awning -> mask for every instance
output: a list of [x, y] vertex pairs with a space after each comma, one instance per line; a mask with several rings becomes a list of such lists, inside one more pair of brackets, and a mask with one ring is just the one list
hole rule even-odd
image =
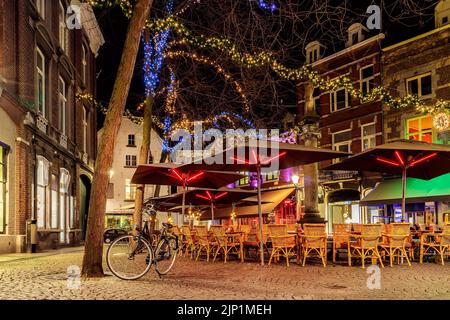
[[[262, 214], [269, 214], [284, 200], [293, 192], [294, 192], [295, 188], [289, 188], [283, 189], [270, 191], [266, 191], [262, 193], [262, 198], [263, 204], [261, 205], [262, 209]], [[250, 206], [236, 207], [235, 212], [237, 217], [253, 216], [258, 215], [258, 205], [252, 205]], [[214, 213], [215, 219], [230, 218], [231, 210], [231, 206], [224, 208], [219, 208], [215, 209]], [[201, 220], [207, 220], [211, 218], [211, 214], [210, 209], [202, 215]]]
[[331, 203], [341, 202], [352, 201], [359, 201], [360, 199], [360, 194], [358, 190], [350, 189], [339, 189], [331, 192], [328, 197], [328, 202]]
[[[412, 178], [407, 178], [406, 197], [406, 203], [413, 203], [435, 201], [450, 201], [450, 173], [430, 180], [424, 180]], [[393, 204], [397, 204], [401, 203], [402, 193], [402, 184], [401, 179], [394, 179], [390, 180], [386, 180], [380, 183], [368, 194], [361, 200], [360, 204], [365, 206], [372, 205]]]

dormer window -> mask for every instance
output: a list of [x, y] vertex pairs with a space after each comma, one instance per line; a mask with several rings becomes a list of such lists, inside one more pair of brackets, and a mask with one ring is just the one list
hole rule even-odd
[[349, 47], [361, 42], [365, 39], [365, 33], [369, 30], [363, 26], [363, 25], [359, 23], [354, 23], [356, 24], [351, 25], [348, 30], [348, 38], [347, 47]]
[[325, 47], [319, 42], [315, 41], [310, 43], [306, 46], [306, 60], [307, 64], [311, 64], [321, 59], [323, 55]]
[[437, 28], [441, 27], [449, 23], [450, 21], [450, 0], [440, 0], [435, 9], [435, 23]]

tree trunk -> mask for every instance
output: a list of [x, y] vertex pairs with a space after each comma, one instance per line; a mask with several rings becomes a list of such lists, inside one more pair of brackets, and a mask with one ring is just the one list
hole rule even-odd
[[[148, 96], [145, 102], [145, 106], [143, 124], [143, 137], [139, 157], [139, 164], [147, 164], [149, 159], [151, 138], [152, 120], [153, 98], [154, 97]], [[133, 218], [134, 222], [133, 221], [134, 225], [141, 229], [142, 223], [142, 208], [144, 200], [145, 189], [145, 185], [138, 185], [136, 189], [135, 200], [135, 206]]]
[[[160, 159], [160, 163], [164, 163], [167, 159], [168, 155], [169, 155], [167, 151], [163, 150], [162, 151]], [[150, 223], [150, 233], [153, 233], [155, 229], [156, 225], [155, 221], [153, 218]], [[154, 195], [154, 197], [158, 197], [160, 193], [161, 185], [157, 185], [155, 188]]]
[[99, 277], [103, 276], [102, 260], [103, 252], [103, 238], [107, 191], [109, 180], [109, 171], [112, 165], [114, 148], [115, 148], [116, 140], [127, 98], [140, 43], [141, 32], [149, 15], [153, 0], [138, 0], [133, 10], [133, 15], [130, 22], [120, 64], [117, 75], [104, 125], [103, 132], [99, 142], [98, 152], [95, 167], [89, 207], [85, 248], [83, 260], [82, 275], [85, 277]]
[[[305, 215], [319, 215], [318, 202], [318, 163], [304, 165], [304, 195]], [[317, 116], [315, 109], [313, 94], [314, 90], [313, 84], [309, 83], [305, 86], [305, 116], [311, 118]], [[315, 126], [308, 123], [306, 133], [302, 136], [306, 147], [318, 147], [318, 136], [317, 132], [313, 132], [315, 127]]]

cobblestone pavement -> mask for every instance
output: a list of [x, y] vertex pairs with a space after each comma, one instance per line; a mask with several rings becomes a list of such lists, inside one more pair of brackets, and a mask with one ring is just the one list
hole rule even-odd
[[36, 258], [26, 257], [0, 261], [0, 299], [158, 299], [335, 299], [450, 299], [450, 261], [444, 266], [434, 263], [415, 264], [410, 268], [406, 265], [383, 268], [381, 272], [381, 288], [373, 290], [367, 289], [367, 280], [370, 275], [357, 266], [351, 267], [331, 264], [324, 268], [317, 264], [310, 264], [304, 267], [293, 264], [288, 268], [283, 264], [262, 267], [254, 262], [239, 263], [234, 260], [226, 264], [219, 262], [192, 261], [188, 258], [179, 258], [171, 274], [160, 280], [153, 270], [145, 277], [137, 281], [123, 281], [110, 275], [97, 280], [82, 280], [80, 289], [68, 289], [67, 268], [72, 265], [81, 266], [82, 250], [78, 249], [50, 255], [42, 255]]

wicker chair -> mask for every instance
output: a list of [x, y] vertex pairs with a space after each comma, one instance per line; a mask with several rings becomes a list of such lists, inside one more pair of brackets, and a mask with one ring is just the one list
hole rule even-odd
[[296, 244], [296, 236], [288, 234], [288, 225], [269, 225], [269, 237], [272, 242], [272, 251], [269, 260], [269, 266], [273, 258], [277, 261], [279, 260], [280, 256], [282, 256], [286, 259], [286, 263], [289, 268], [289, 261], [290, 257], [294, 256], [297, 254], [294, 252]]
[[196, 236], [197, 244], [197, 255], [196, 260], [197, 262], [202, 252], [205, 252], [206, 256], [206, 261], [209, 262], [211, 252], [212, 253], [217, 246], [217, 242], [209, 236], [208, 231], [206, 228], [200, 228], [198, 229], [197, 230]]
[[409, 223], [391, 223], [387, 229], [385, 226], [385, 232], [387, 231], [389, 233], [383, 233], [384, 240], [380, 245], [383, 254], [389, 257], [390, 261], [390, 266], [393, 267], [393, 262], [395, 257], [398, 257], [398, 261], [402, 260], [406, 258], [408, 265], [411, 266], [406, 247], [408, 240], [410, 237], [410, 227]]
[[[381, 224], [362, 224], [361, 227], [361, 235], [351, 235], [348, 246], [349, 247], [348, 258], [348, 263], [350, 267], [352, 263], [351, 259], [354, 257], [360, 258], [362, 262], [362, 268], [365, 269], [365, 261], [367, 258], [378, 259], [382, 267], [384, 267], [378, 248], [380, 242], [382, 237], [382, 233], [383, 227]], [[356, 243], [351, 243], [352, 238], [356, 239]]]
[[361, 233], [362, 231], [362, 224], [352, 224], [352, 229], [351, 231], [355, 233]]
[[450, 225], [445, 225], [443, 229], [441, 234], [433, 234], [434, 240], [429, 240], [431, 234], [424, 233], [422, 234], [420, 244], [420, 263], [423, 263], [423, 257], [429, 255], [434, 255], [433, 250], [436, 254], [436, 256], [441, 258], [441, 264], [444, 265], [444, 257], [450, 255], [450, 253], [446, 252], [450, 250]]
[[303, 261], [302, 266], [305, 266], [306, 259], [311, 256], [316, 256], [320, 258], [324, 267], [326, 267], [327, 259], [327, 239], [326, 228], [325, 224], [304, 224], [303, 227], [304, 233], [302, 236], [302, 253]]
[[194, 236], [189, 226], [183, 226], [182, 228], [182, 232], [184, 236], [183, 244], [183, 248], [185, 251], [185, 257], [189, 252], [191, 260], [197, 248], [197, 244], [196, 244]]
[[336, 257], [340, 249], [344, 249], [348, 251], [348, 243], [351, 229], [351, 225], [347, 224], [333, 224], [333, 263], [336, 263]]
[[214, 256], [213, 262], [215, 262], [218, 254], [222, 251], [224, 259], [224, 263], [226, 263], [228, 258], [229, 254], [233, 253], [237, 254], [240, 258], [243, 263], [243, 248], [241, 239], [236, 239], [236, 237], [233, 237], [226, 234], [226, 229], [222, 226], [212, 226], [210, 229], [217, 244], [216, 250]]
[[298, 229], [297, 228], [297, 224], [287, 224], [287, 230], [293, 232], [295, 231], [296, 233]]

